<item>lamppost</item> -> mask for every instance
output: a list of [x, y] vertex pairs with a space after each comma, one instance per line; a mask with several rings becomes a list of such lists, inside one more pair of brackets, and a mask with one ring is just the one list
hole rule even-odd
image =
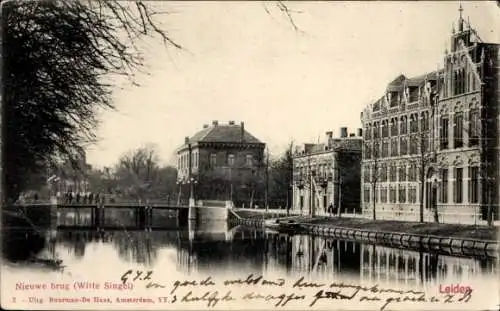
[[325, 199], [327, 195], [328, 178], [327, 177], [325, 173], [323, 173], [322, 177], [319, 179], [320, 185], [323, 190], [324, 194], [323, 201], [323, 208], [326, 215], [327, 212], [327, 202]]
[[437, 202], [437, 192], [440, 185], [440, 181], [439, 177], [436, 172], [431, 176], [430, 180], [432, 192], [431, 195], [431, 204], [434, 214], [434, 220], [435, 222], [439, 222], [439, 218]]
[[179, 189], [177, 201], [177, 205], [180, 206], [181, 202], [182, 186], [182, 180], [177, 180], [176, 183], [178, 185]]
[[305, 184], [303, 179], [303, 175], [301, 173], [296, 181], [296, 185], [299, 191], [300, 200], [299, 198], [300, 215], [303, 215], [303, 204], [304, 202], [303, 197], [304, 193], [303, 192]]
[[316, 215], [316, 208], [315, 204], [316, 200], [315, 195], [317, 190], [315, 186], [314, 180], [316, 176], [316, 171], [315, 169], [311, 169], [310, 180], [310, 186], [311, 206], [311, 217], [313, 217], [313, 219]]
[[194, 206], [195, 198], [194, 191], [194, 187], [198, 182], [194, 177], [190, 177], [188, 181], [187, 181], [190, 185], [190, 203], [191, 201]]

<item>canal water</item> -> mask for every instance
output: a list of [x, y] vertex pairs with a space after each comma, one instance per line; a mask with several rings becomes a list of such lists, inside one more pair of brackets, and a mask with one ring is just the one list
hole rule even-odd
[[[447, 286], [469, 287], [474, 289], [474, 299], [465, 304], [429, 306], [430, 309], [470, 309], [472, 305], [488, 308], [498, 303], [498, 281], [499, 269], [498, 258], [461, 256], [395, 248], [300, 234], [290, 235], [258, 229], [240, 227], [229, 228], [226, 224], [202, 229], [193, 225], [180, 230], [151, 231], [113, 231], [99, 232], [91, 231], [53, 230], [47, 233], [39, 258], [61, 260], [61, 266], [55, 267], [39, 263], [4, 263], [2, 269], [2, 297], [21, 294], [13, 288], [5, 293], [6, 283], [13, 284], [20, 282], [49, 282], [70, 283], [77, 280], [118, 283], [126, 271], [152, 271], [152, 280], [165, 286], [164, 292], [170, 292], [170, 285], [177, 280], [201, 280], [208, 277], [222, 280], [263, 276], [272, 280], [287, 279], [288, 289], [301, 277], [312, 282], [338, 282], [347, 284], [376, 285], [381, 288], [398, 289], [405, 288], [438, 294]], [[379, 310], [381, 303], [362, 304], [352, 302], [353, 309], [370, 309]], [[306, 304], [290, 303], [288, 307], [295, 309], [304, 309], [310, 304]], [[392, 309], [409, 309], [407, 305], [392, 303]], [[55, 304], [48, 308], [68, 308], [68, 304]], [[190, 308], [197, 309], [204, 305], [189, 304]], [[165, 305], [156, 305], [152, 309], [166, 309]], [[423, 306], [414, 304], [414, 309], [423, 309]], [[253, 301], [252, 305], [263, 307]], [[268, 303], [268, 307], [273, 308], [274, 304]], [[45, 295], [56, 295], [53, 291]], [[98, 304], [96, 308], [107, 308]], [[64, 291], [56, 294], [64, 296]], [[33, 308], [32, 303], [25, 308]], [[94, 291], [103, 294], [102, 290]]]

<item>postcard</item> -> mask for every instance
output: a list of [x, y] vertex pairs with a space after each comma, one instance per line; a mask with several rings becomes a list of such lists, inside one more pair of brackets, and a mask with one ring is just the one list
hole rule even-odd
[[498, 245], [500, 185], [500, 7], [496, 1], [390, 2], [348, 1], [101, 1], [50, 0], [46, 1], [1, 1], [2, 23], [2, 258], [0, 278], [0, 306], [7, 310], [458, 310], [500, 310], [500, 254]]

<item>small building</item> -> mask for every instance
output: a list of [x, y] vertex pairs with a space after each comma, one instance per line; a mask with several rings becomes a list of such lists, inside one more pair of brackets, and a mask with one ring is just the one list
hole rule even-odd
[[348, 128], [342, 127], [340, 137], [334, 139], [332, 131], [326, 133], [326, 143], [305, 144], [301, 150], [296, 150], [293, 159], [293, 209], [305, 215], [328, 215], [337, 214], [339, 209], [341, 213], [361, 213], [360, 198], [362, 139], [362, 130], [358, 129], [357, 135], [353, 133], [348, 135]]
[[265, 144], [248, 132], [245, 128], [244, 121], [237, 125], [234, 121], [230, 121], [226, 124], [221, 124], [217, 121], [213, 121], [211, 125], [205, 124], [202, 129], [190, 137], [186, 137], [184, 143], [177, 151], [178, 163], [177, 162], [179, 191], [182, 198], [188, 199], [193, 191], [193, 198], [197, 200], [231, 200], [237, 206], [262, 204], [264, 198], [265, 180], [264, 171], [265, 173], [264, 154]]

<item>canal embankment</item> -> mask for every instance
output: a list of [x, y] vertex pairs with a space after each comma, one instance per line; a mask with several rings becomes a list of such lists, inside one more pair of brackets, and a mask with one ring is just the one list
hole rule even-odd
[[[360, 218], [332, 217], [301, 217], [295, 217], [303, 231], [309, 234], [370, 243], [387, 245], [395, 247], [441, 251], [446, 253], [498, 257], [499, 253], [498, 242], [499, 228], [486, 226], [455, 224], [407, 222], [392, 220], [373, 220]], [[263, 227], [265, 220], [277, 216], [247, 211], [235, 211], [241, 218], [231, 220], [236, 223], [249, 226]]]

